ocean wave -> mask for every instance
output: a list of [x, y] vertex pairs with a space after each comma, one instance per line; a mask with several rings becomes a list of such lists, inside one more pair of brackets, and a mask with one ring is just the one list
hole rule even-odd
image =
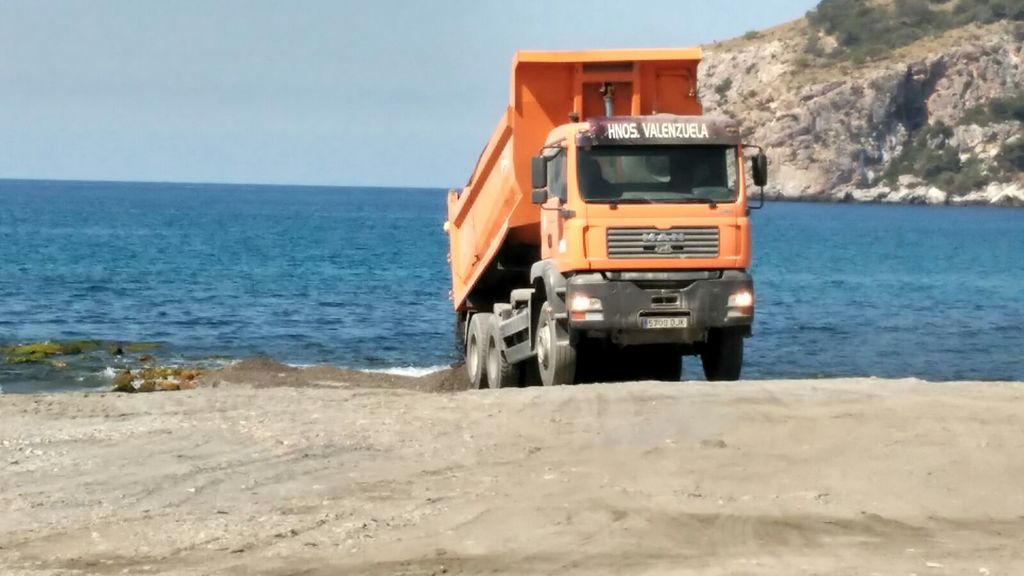
[[353, 368], [349, 366], [318, 363], [283, 363], [289, 367], [299, 369], [305, 369], [314, 368], [322, 366], [331, 366], [346, 370], [355, 370], [361, 372], [375, 374], [383, 374], [406, 377], [418, 378], [439, 372], [450, 368], [452, 366], [447, 365], [421, 366], [399, 366], [383, 368]]
[[112, 380], [116, 377], [118, 373], [118, 369], [108, 366], [101, 371], [97, 372], [96, 375]]
[[[406, 377], [411, 377], [416, 378], [426, 376], [450, 368], [448, 365], [437, 365], [433, 366], [422, 367], [414, 366], [400, 366], [384, 368], [350, 368], [346, 366], [335, 366], [344, 369], [351, 369], [366, 373], [383, 374]], [[320, 364], [286, 363], [287, 366], [299, 369], [306, 369], [325, 365]]]
[[441, 365], [435, 365], [437, 366], [421, 367], [408, 366], [402, 367], [395, 367], [380, 369], [366, 369], [360, 371], [371, 373], [377, 373], [409, 377], [422, 377], [448, 369], [451, 366]]

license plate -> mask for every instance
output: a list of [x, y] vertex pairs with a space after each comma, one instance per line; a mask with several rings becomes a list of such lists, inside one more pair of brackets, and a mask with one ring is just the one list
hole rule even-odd
[[689, 317], [650, 317], [641, 319], [641, 324], [644, 329], [674, 329], [687, 328], [689, 324]]

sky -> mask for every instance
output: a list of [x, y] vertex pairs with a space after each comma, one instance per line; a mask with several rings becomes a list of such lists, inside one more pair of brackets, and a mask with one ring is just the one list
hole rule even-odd
[[0, 0], [0, 178], [166, 181], [370, 186], [451, 187], [463, 185], [507, 104], [510, 63], [515, 50], [694, 46], [726, 39], [801, 17], [817, 3], [813, 0], [589, 0], [519, 0], [511, 3], [488, 0], [278, 0]]

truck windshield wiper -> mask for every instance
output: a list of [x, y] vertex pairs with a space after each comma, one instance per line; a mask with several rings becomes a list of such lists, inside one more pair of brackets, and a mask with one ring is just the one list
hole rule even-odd
[[620, 199], [610, 201], [616, 204], [652, 204], [657, 203], [655, 200], [647, 198], [629, 198], [627, 199]]
[[717, 207], [719, 201], [708, 198], [678, 198], [657, 200], [648, 198], [629, 198], [625, 199], [617, 199], [599, 202], [590, 201], [594, 203], [607, 203], [613, 208], [621, 204], [706, 204], [713, 208]]
[[610, 199], [606, 201], [590, 200], [591, 203], [608, 204], [610, 208], [614, 210], [621, 204], [652, 204], [657, 203], [651, 199], [641, 198], [631, 198], [629, 199]]
[[718, 201], [708, 198], [689, 198], [685, 199], [682, 199], [675, 201], [676, 203], [689, 204], [706, 204], [713, 208], [717, 208]]

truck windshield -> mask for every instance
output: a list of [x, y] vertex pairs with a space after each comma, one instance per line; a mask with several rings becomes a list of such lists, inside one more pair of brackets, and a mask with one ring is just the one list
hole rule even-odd
[[585, 201], [593, 203], [666, 203], [731, 202], [736, 200], [738, 187], [737, 153], [735, 147], [689, 145], [685, 146], [605, 146], [579, 150], [579, 173], [580, 191]]

